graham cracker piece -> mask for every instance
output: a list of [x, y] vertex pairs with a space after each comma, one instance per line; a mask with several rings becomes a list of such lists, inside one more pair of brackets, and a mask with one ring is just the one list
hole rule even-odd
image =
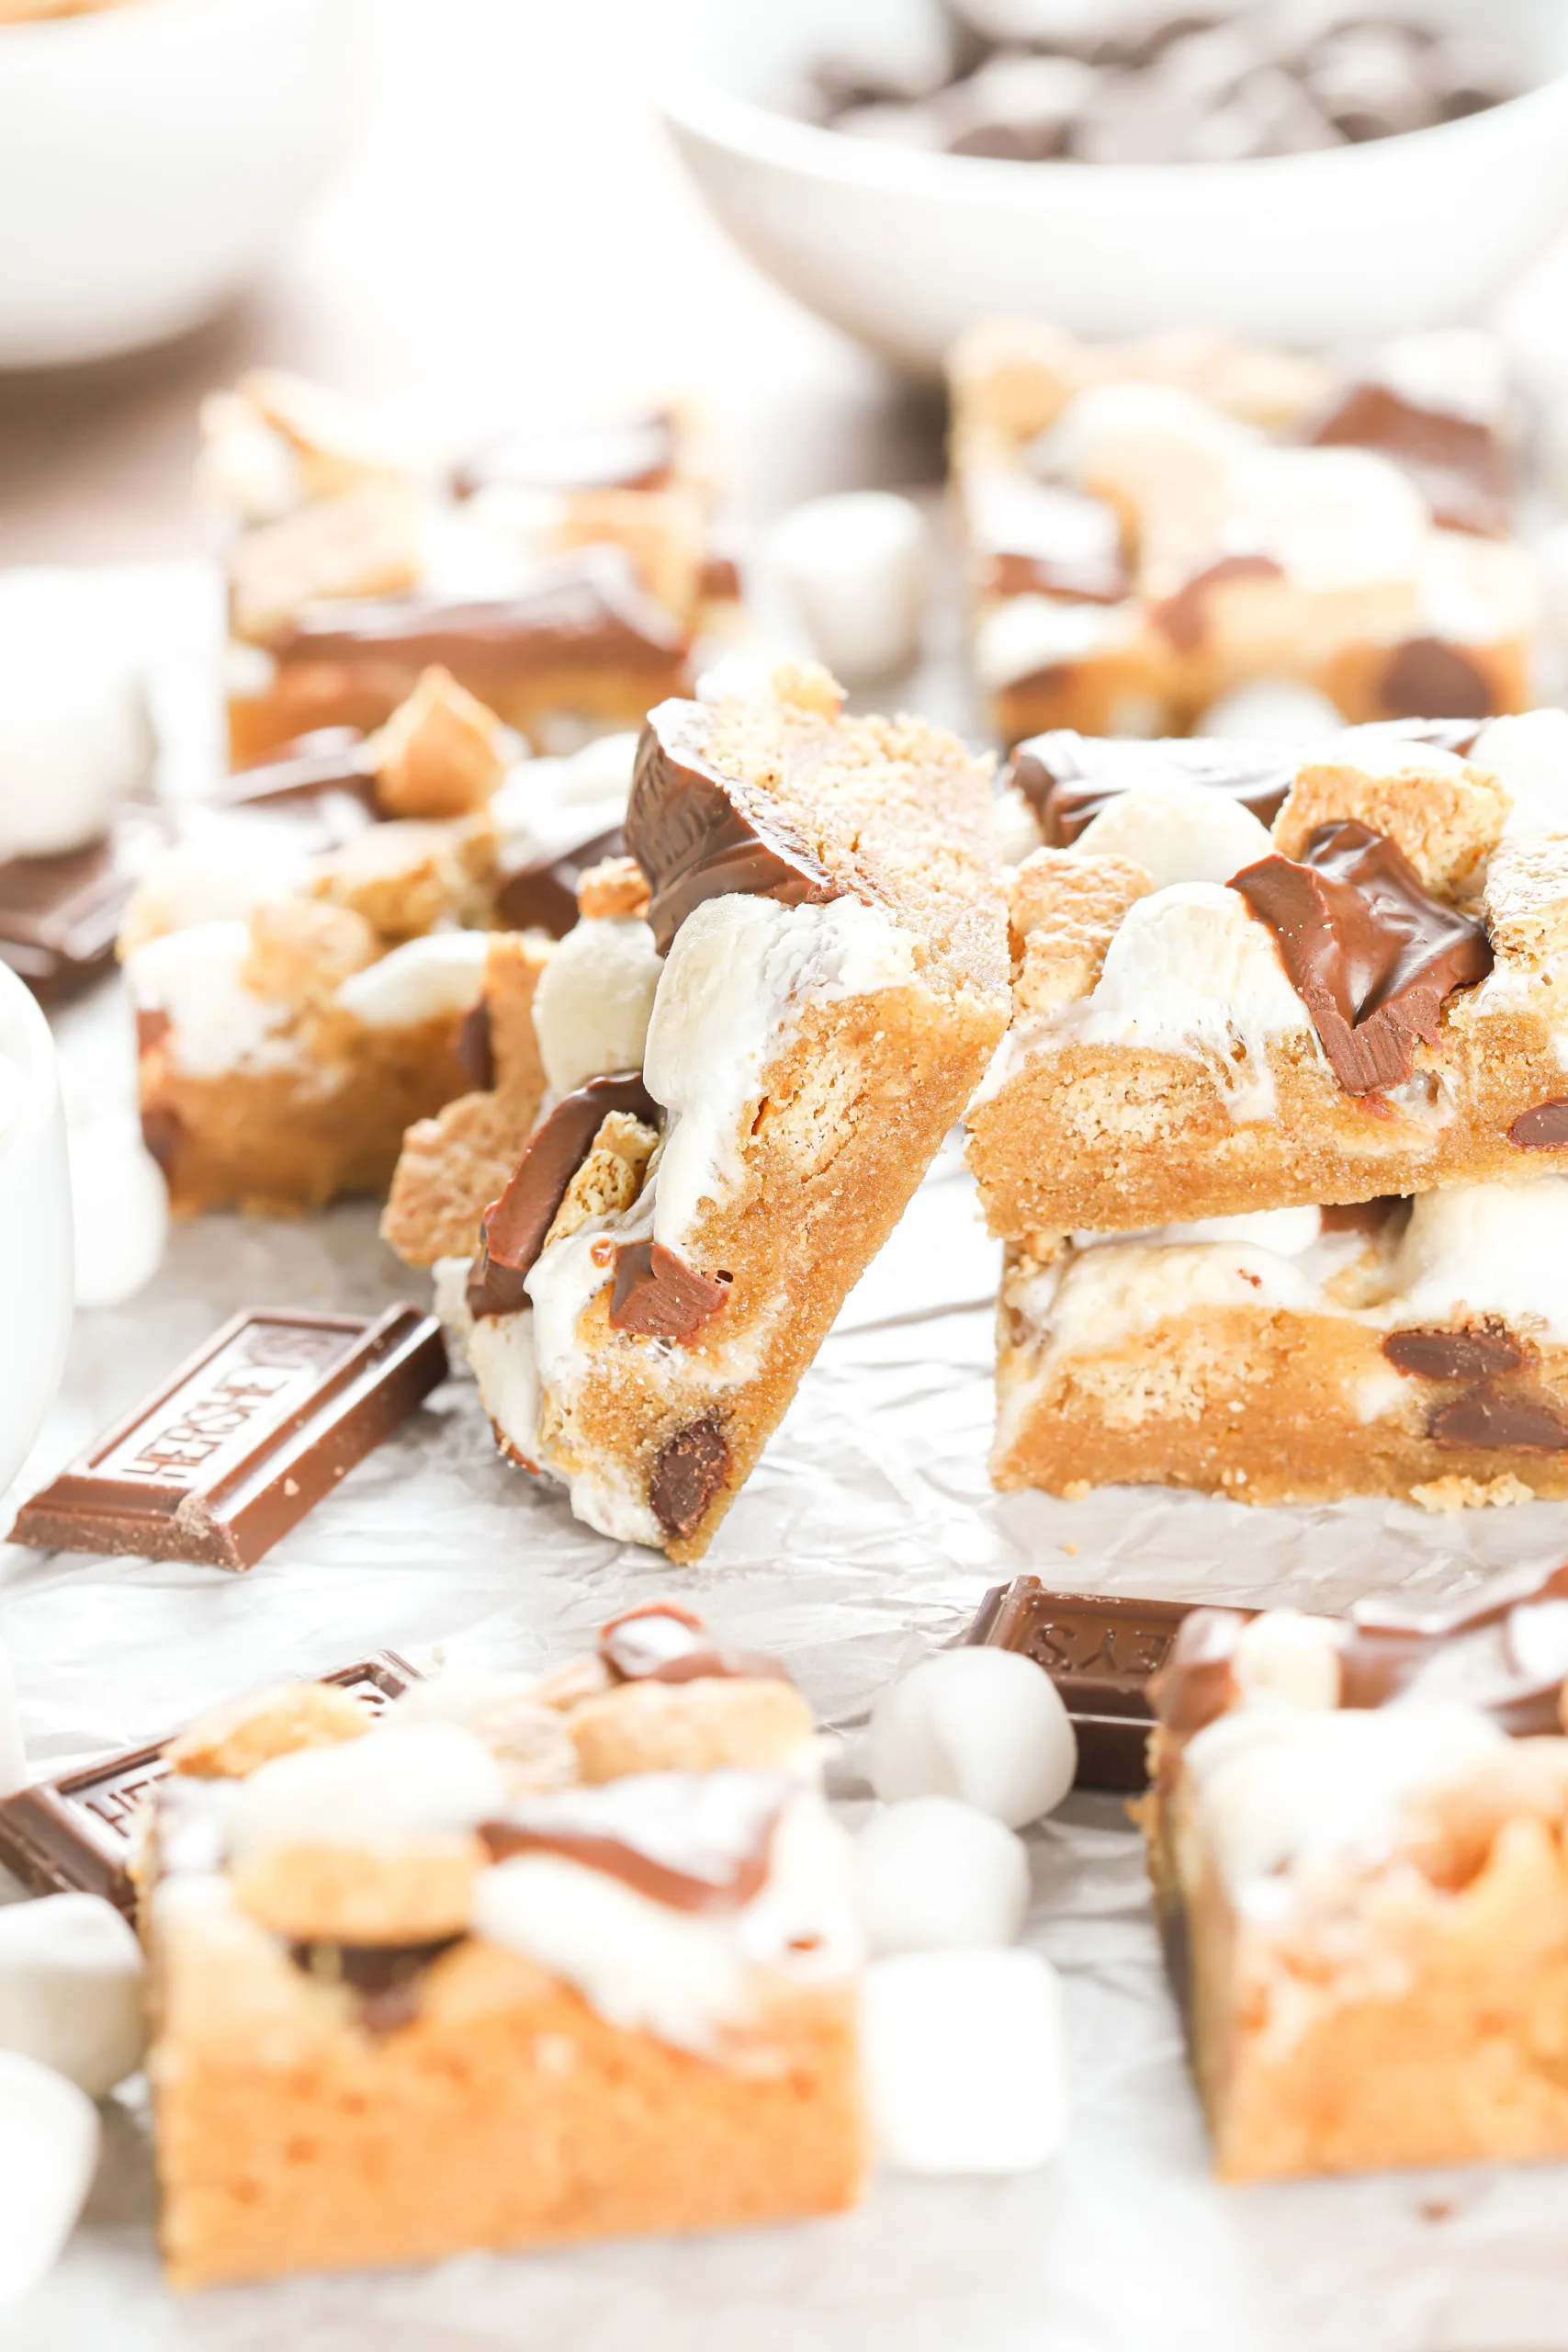
[[1276, 848], [1288, 857], [1300, 858], [1315, 829], [1337, 820], [1354, 820], [1393, 841], [1409, 859], [1426, 888], [1449, 896], [1495, 849], [1513, 803], [1498, 780], [1468, 765], [1457, 774], [1425, 763], [1420, 747], [1402, 747], [1373, 767], [1349, 758], [1308, 761], [1299, 771], [1271, 829]]
[[728, 1766], [772, 1769], [784, 1763], [813, 1736], [814, 1724], [809, 1703], [794, 1685], [782, 1679], [712, 1676], [677, 1684], [648, 1679], [629, 1681], [579, 1704], [567, 1715], [567, 1727], [576, 1747], [583, 1781], [595, 1784], [633, 1773], [664, 1770], [705, 1771]]
[[1507, 961], [1534, 965], [1546, 963], [1568, 948], [1568, 833], [1530, 837], [1500, 843], [1489, 864], [1483, 895], [1483, 911], [1495, 954]]
[[269, 1760], [286, 1754], [359, 1737], [371, 1729], [375, 1717], [361, 1698], [333, 1685], [315, 1682], [291, 1682], [269, 1687], [201, 1716], [163, 1751], [170, 1770], [192, 1778], [243, 1779]]
[[499, 1196], [526, 1141], [532, 1119], [524, 1117], [511, 1100], [498, 1093], [474, 1092], [456, 1099], [433, 1118], [421, 1120], [408, 1129], [379, 1227], [380, 1236], [408, 1266], [430, 1266], [442, 1258], [471, 1256], [478, 1248], [479, 1221], [485, 1207]]
[[586, 869], [579, 878], [576, 896], [580, 916], [590, 919], [626, 917], [646, 918], [649, 905], [649, 882], [634, 858], [624, 856], [610, 858]]
[[429, 933], [444, 921], [459, 921], [475, 910], [476, 885], [465, 853], [468, 845], [460, 824], [417, 820], [396, 820], [369, 827], [320, 862], [305, 888], [314, 896], [356, 912], [384, 942], [400, 943]]
[[465, 1835], [408, 1838], [372, 1848], [295, 1843], [261, 1846], [231, 1865], [228, 1877], [236, 1902], [248, 1916], [278, 1935], [296, 1939], [369, 1944], [430, 1940], [466, 1930], [471, 1913], [474, 1880], [487, 1859], [479, 1838]]
[[482, 810], [506, 773], [505, 731], [494, 715], [440, 665], [423, 670], [414, 689], [375, 737], [373, 749], [378, 797], [385, 808], [396, 818], [449, 819]]
[[248, 532], [231, 549], [229, 560], [231, 624], [236, 637], [262, 643], [281, 629], [301, 607], [317, 600], [391, 594], [412, 587], [422, 571], [418, 504], [412, 489], [397, 481], [376, 479]]
[[379, 950], [376, 933], [363, 916], [349, 908], [298, 897], [288, 897], [255, 907], [250, 920], [250, 950], [241, 972], [242, 983], [263, 1000], [304, 1008], [326, 1004], [343, 980], [377, 960]]
[[1154, 888], [1150, 876], [1132, 860], [1044, 848], [1032, 853], [1012, 874], [1010, 888], [1010, 923], [1016, 953], [1021, 960], [1014, 986], [1014, 1017], [1047, 1012], [1089, 993], [1099, 978], [1109, 946], [1130, 906]]
[[603, 1121], [589, 1154], [570, 1184], [543, 1243], [546, 1249], [581, 1229], [592, 1217], [630, 1208], [640, 1192], [649, 1161], [660, 1140], [657, 1131], [627, 1113], [611, 1112]]

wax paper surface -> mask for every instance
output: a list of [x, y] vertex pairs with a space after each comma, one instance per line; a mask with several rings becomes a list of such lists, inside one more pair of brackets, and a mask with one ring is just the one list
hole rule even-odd
[[[674, 1589], [697, 1601], [724, 1636], [781, 1652], [843, 1747], [833, 1781], [851, 1823], [863, 1802], [858, 1734], [875, 1692], [922, 1656], [963, 1633], [987, 1586], [1028, 1569], [1060, 1588], [1338, 1609], [1372, 1589], [1435, 1601], [1470, 1591], [1491, 1569], [1568, 1555], [1568, 1509], [1543, 1505], [1439, 1518], [1394, 1503], [1258, 1512], [1222, 1500], [1117, 1489], [1075, 1503], [992, 1493], [986, 1476], [996, 1262], [962, 1164], [950, 1148], [856, 1291], [702, 1567], [684, 1571], [574, 1524], [563, 1500], [501, 1463], [470, 1382], [454, 1379], [249, 1573], [0, 1549], [0, 1631], [18, 1682], [31, 1770], [45, 1775], [166, 1733], [211, 1703], [282, 1676], [311, 1674], [389, 1646], [413, 1658], [534, 1668], [570, 1653], [615, 1610]], [[141, 2086], [131, 2084], [106, 2109], [105, 2154], [85, 2218], [52, 2278], [0, 2326], [7, 2352], [1562, 2352], [1568, 2340], [1568, 2170], [1494, 2168], [1235, 2190], [1214, 2186], [1162, 1974], [1138, 1842], [1115, 1799], [1083, 1796], [1030, 1834], [1036, 1893], [1026, 1938], [1063, 1970], [1071, 2036], [1072, 2122], [1062, 2155], [1042, 2173], [1000, 2182], [879, 2178], [852, 2216], [709, 2241], [638, 2243], [170, 2297], [153, 2256], [152, 2168]], [[373, 1211], [349, 1206], [299, 1224], [211, 1217], [176, 1229], [163, 1271], [136, 1300], [80, 1316], [62, 1392], [14, 1496], [35, 1487], [242, 1306], [271, 1304], [368, 1311], [426, 1291], [378, 1241]], [[58, 1023], [68, 1109], [76, 1123], [122, 1116], [130, 1096], [130, 1022], [112, 984]]]

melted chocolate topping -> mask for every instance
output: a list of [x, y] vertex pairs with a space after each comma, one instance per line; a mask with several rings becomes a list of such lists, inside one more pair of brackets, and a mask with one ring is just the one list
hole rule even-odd
[[1520, 1114], [1508, 1130], [1509, 1142], [1523, 1149], [1548, 1149], [1568, 1145], [1568, 1099], [1554, 1099], [1539, 1104]]
[[1275, 854], [1243, 870], [1230, 882], [1271, 933], [1286, 972], [1306, 1006], [1335, 1074], [1347, 1091], [1357, 1095], [1398, 1084], [1410, 1075], [1416, 1041], [1435, 1042], [1441, 1006], [1451, 990], [1481, 980], [1492, 967], [1493, 955], [1482, 924], [1430, 895], [1394, 842], [1353, 820], [1339, 820], [1315, 829], [1300, 863]]
[[767, 1880], [773, 1831], [793, 1788], [784, 1774], [728, 1767], [711, 1772], [647, 1772], [530, 1800], [479, 1832], [495, 1861], [525, 1852], [551, 1852], [612, 1875], [642, 1894], [683, 1913], [731, 1914], [751, 1900]]
[[1202, 739], [1145, 741], [1087, 737], [1059, 729], [1025, 741], [1013, 752], [1009, 778], [1030, 803], [1049, 846], [1068, 847], [1108, 804], [1128, 791], [1159, 784], [1197, 784], [1225, 794], [1256, 814], [1264, 824], [1271, 823], [1289, 790], [1299, 759], [1292, 752], [1276, 744]]
[[1120, 519], [1106, 502], [1056, 483], [1037, 482], [1009, 469], [987, 469], [971, 473], [965, 487], [968, 535], [981, 564], [982, 593], [1000, 597], [1033, 593], [1106, 604], [1120, 602], [1131, 594], [1132, 582], [1122, 554]]
[[1436, 637], [1424, 637], [1407, 640], [1393, 650], [1378, 690], [1382, 707], [1392, 714], [1461, 718], [1483, 718], [1495, 714], [1493, 688], [1483, 673], [1463, 653]]
[[561, 1100], [531, 1136], [500, 1197], [485, 1210], [481, 1222], [479, 1249], [468, 1283], [468, 1304], [476, 1319], [516, 1312], [528, 1304], [525, 1283], [570, 1183], [587, 1158], [604, 1118], [613, 1111], [628, 1112], [652, 1127], [662, 1116], [637, 1072], [599, 1077]]
[[728, 1302], [728, 1282], [708, 1277], [687, 1264], [676, 1252], [658, 1242], [647, 1239], [621, 1245], [617, 1250], [608, 1320], [613, 1329], [681, 1344], [689, 1343], [707, 1322], [721, 1312]]
[[1506, 537], [1510, 529], [1514, 472], [1506, 450], [1487, 424], [1448, 411], [1432, 409], [1408, 401], [1391, 386], [1369, 380], [1350, 386], [1309, 437], [1317, 446], [1353, 446], [1378, 451], [1400, 466], [1427, 501], [1438, 526], [1491, 537]]
[[1186, 652], [1195, 651], [1205, 640], [1208, 622], [1207, 601], [1213, 589], [1240, 581], [1282, 578], [1282, 569], [1274, 559], [1259, 553], [1226, 555], [1213, 562], [1186, 581], [1179, 590], [1152, 607], [1151, 618], [1178, 650]]
[[558, 940], [573, 928], [578, 919], [577, 888], [583, 872], [605, 860], [626, 854], [625, 832], [618, 827], [590, 835], [570, 848], [518, 868], [505, 876], [497, 894], [497, 911], [504, 926], [513, 930], [541, 929]]
[[359, 2022], [371, 2035], [383, 2035], [409, 2023], [418, 2015], [422, 1978], [432, 1962], [464, 1939], [459, 1934], [433, 1939], [380, 1945], [352, 1944], [323, 1940], [292, 1940], [288, 1955], [298, 1968], [316, 1981], [346, 1985], [358, 1996]]
[[1475, 1381], [1517, 1369], [1524, 1360], [1523, 1349], [1506, 1327], [1497, 1324], [1452, 1330], [1438, 1329], [1407, 1329], [1390, 1332], [1381, 1344], [1383, 1356], [1401, 1373], [1440, 1381]]
[[675, 470], [678, 454], [674, 420], [667, 412], [660, 411], [615, 422], [517, 430], [504, 435], [457, 467], [453, 478], [454, 494], [461, 501], [491, 485], [502, 484], [567, 492], [605, 489], [650, 490], [665, 486]]
[[1568, 1450], [1568, 1419], [1548, 1400], [1493, 1386], [1488, 1381], [1433, 1410], [1427, 1434], [1438, 1446], [1537, 1453]]
[[718, 1491], [728, 1481], [732, 1461], [728, 1441], [716, 1418], [705, 1416], [667, 1440], [656, 1458], [649, 1484], [649, 1503], [667, 1535], [686, 1537], [698, 1526]]
[[705, 759], [704, 748], [709, 715], [701, 705], [670, 700], [649, 713], [639, 746], [625, 831], [628, 848], [648, 877], [651, 897], [649, 918], [660, 955], [666, 952], [681, 922], [703, 899], [730, 894], [769, 897], [789, 906], [828, 903], [846, 892], [760, 793], [738, 777], [727, 775]]
[[600, 1631], [600, 1657], [618, 1680], [654, 1680], [675, 1684], [699, 1679], [733, 1678], [794, 1680], [780, 1660], [759, 1651], [714, 1644], [702, 1619], [674, 1603], [660, 1602], [631, 1610], [608, 1622]]

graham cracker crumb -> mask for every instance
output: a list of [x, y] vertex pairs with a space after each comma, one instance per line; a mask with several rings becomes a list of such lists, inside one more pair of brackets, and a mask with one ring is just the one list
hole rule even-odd
[[1483, 1483], [1454, 1473], [1435, 1481], [1411, 1487], [1409, 1498], [1428, 1513], [1450, 1513], [1469, 1509], [1491, 1506], [1505, 1507], [1532, 1500], [1532, 1490], [1512, 1474], [1505, 1474]]
[[624, 856], [605, 860], [583, 872], [576, 888], [579, 914], [585, 919], [625, 917], [647, 918], [650, 896], [646, 877], [634, 858]]
[[306, 1009], [325, 1004], [344, 979], [378, 959], [377, 935], [362, 916], [351, 909], [292, 896], [257, 906], [250, 919], [250, 949], [241, 972], [242, 984], [264, 1000]]
[[467, 858], [467, 839], [459, 825], [402, 819], [371, 826], [321, 861], [306, 887], [313, 895], [355, 910], [385, 941], [395, 944], [427, 933], [444, 921], [459, 921], [473, 909], [475, 890]]
[[658, 1132], [626, 1113], [614, 1112], [605, 1115], [589, 1153], [570, 1182], [544, 1241], [546, 1250], [579, 1230], [593, 1216], [627, 1210], [637, 1198], [650, 1158], [659, 1142]]
[[1060, 1489], [1062, 1498], [1076, 1502], [1087, 1498], [1093, 1489], [1090, 1480], [1076, 1478], [1066, 1482]]
[[1032, 853], [1011, 875], [1009, 893], [1011, 936], [1021, 964], [1014, 984], [1014, 1016], [1047, 1012], [1090, 992], [1098, 980], [1109, 945], [1129, 908], [1154, 888], [1145, 869], [1128, 859], [1044, 848]]
[[372, 745], [379, 798], [394, 817], [446, 819], [482, 809], [506, 774], [505, 734], [497, 718], [444, 668], [434, 664], [423, 672], [415, 687], [376, 736]]
[[1508, 961], [1531, 965], [1548, 962], [1568, 948], [1568, 834], [1532, 837], [1501, 843], [1490, 861], [1483, 898], [1488, 931], [1496, 955]]
[[631, 1773], [664, 1770], [705, 1771], [727, 1766], [770, 1768], [784, 1763], [814, 1733], [809, 1703], [793, 1685], [782, 1679], [703, 1678], [680, 1684], [648, 1679], [626, 1682], [578, 1705], [566, 1718], [584, 1781], [596, 1784]]

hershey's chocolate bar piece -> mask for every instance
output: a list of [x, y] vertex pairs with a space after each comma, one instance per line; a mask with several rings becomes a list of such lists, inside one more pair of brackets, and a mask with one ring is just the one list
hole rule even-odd
[[0, 863], [0, 957], [47, 1003], [73, 994], [112, 965], [115, 941], [135, 881], [113, 838], [106, 838], [77, 850], [52, 856], [9, 859]]
[[[153, 1788], [166, 1775], [163, 1743], [159, 1741], [51, 1781], [39, 1781], [0, 1802], [0, 1863], [34, 1894], [82, 1891], [104, 1896], [128, 1916], [135, 1910], [136, 1896], [131, 1870], [136, 1849], [136, 1816]], [[376, 1712], [422, 1677], [394, 1652], [385, 1651], [318, 1678], [360, 1696]]]
[[288, 1309], [248, 1309], [226, 1325], [154, 1393], [22, 1508], [10, 1540], [40, 1548], [124, 1554], [243, 1568], [251, 1566], [364, 1456], [400, 1424], [447, 1373], [446, 1351], [438, 1319], [403, 1306], [375, 1318]]
[[1049, 1675], [1066, 1704], [1079, 1743], [1077, 1785], [1111, 1790], [1140, 1790], [1146, 1785], [1145, 1746], [1154, 1717], [1147, 1698], [1147, 1682], [1166, 1661], [1181, 1622], [1197, 1604], [1120, 1597], [1064, 1594], [1049, 1590], [1035, 1575], [1023, 1575], [987, 1592], [966, 1638], [967, 1643], [1008, 1648], [1031, 1658]]

